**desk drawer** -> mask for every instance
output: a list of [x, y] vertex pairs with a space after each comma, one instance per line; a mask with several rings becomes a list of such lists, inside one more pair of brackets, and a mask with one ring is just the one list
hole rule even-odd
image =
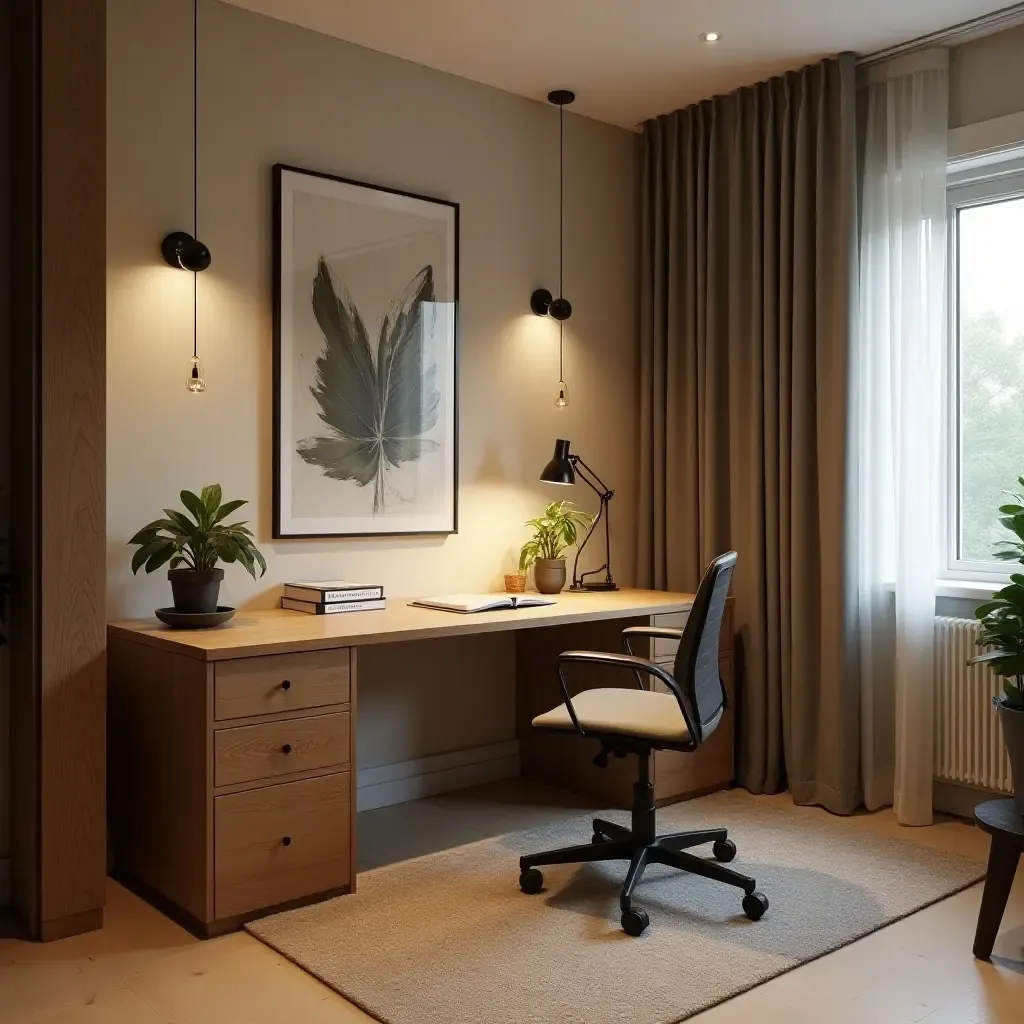
[[350, 773], [346, 771], [314, 779], [283, 784], [215, 798], [215, 917], [225, 918], [350, 885]]
[[245, 658], [217, 663], [215, 670], [214, 716], [217, 721], [345, 703], [350, 701], [350, 649], [340, 649]]
[[215, 763], [215, 786], [224, 786], [326, 767], [348, 767], [350, 760], [350, 714], [344, 712], [219, 730], [214, 733]]

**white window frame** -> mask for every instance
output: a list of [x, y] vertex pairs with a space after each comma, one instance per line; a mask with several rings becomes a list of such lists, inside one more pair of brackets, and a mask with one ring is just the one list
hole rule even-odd
[[946, 385], [943, 406], [943, 488], [944, 492], [942, 533], [943, 545], [940, 561], [940, 579], [1003, 583], [1008, 582], [1008, 565], [997, 561], [975, 561], [959, 557], [959, 525], [961, 441], [960, 433], [959, 340], [958, 280], [959, 274], [959, 212], [966, 208], [1024, 197], [1024, 147], [991, 155], [952, 161], [949, 167], [947, 193], [947, 234], [948, 238], [947, 299], [948, 314], [945, 377]]

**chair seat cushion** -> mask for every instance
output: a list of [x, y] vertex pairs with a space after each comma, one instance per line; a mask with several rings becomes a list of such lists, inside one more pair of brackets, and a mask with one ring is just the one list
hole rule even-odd
[[[596, 688], [583, 691], [571, 699], [581, 725], [587, 732], [633, 736], [638, 738], [683, 743], [688, 742], [690, 738], [684, 718], [674, 695], [664, 693], [623, 688]], [[560, 731], [575, 731], [567, 706], [563, 704], [534, 718], [532, 723], [535, 728]]]

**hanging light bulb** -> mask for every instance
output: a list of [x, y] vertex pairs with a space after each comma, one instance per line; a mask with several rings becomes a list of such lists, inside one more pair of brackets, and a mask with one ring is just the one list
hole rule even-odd
[[564, 380], [563, 353], [563, 325], [559, 321], [559, 374], [558, 393], [554, 403], [557, 408], [565, 408], [570, 404], [567, 389]]
[[203, 366], [200, 360], [195, 356], [190, 360], [189, 371], [186, 381], [187, 390], [191, 393], [200, 393], [206, 391], [206, 380]]

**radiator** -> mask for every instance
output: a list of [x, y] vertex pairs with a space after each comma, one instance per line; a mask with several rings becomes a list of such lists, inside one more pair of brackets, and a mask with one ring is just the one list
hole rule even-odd
[[968, 659], [981, 651], [975, 644], [981, 630], [976, 620], [936, 616], [936, 663], [938, 692], [935, 719], [934, 774], [936, 779], [996, 791], [1012, 793], [1012, 779], [996, 711], [992, 706], [991, 697], [1002, 694], [1002, 682], [987, 665], [966, 665]]

